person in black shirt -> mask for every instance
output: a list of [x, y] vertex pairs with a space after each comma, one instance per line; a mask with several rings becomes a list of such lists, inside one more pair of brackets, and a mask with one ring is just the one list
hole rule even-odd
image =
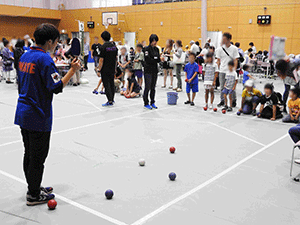
[[121, 91], [120, 94], [125, 96], [127, 98], [132, 98], [140, 95], [140, 89], [141, 89], [135, 78], [134, 74], [134, 70], [131, 68], [126, 68], [126, 70], [125, 70], [128, 74], [128, 76], [127, 81], [128, 79], [127, 87], [125, 91]]
[[118, 50], [114, 43], [110, 42], [111, 36], [109, 32], [105, 31], [101, 34], [102, 40], [103, 38], [104, 43], [100, 48], [100, 54], [98, 70], [100, 71], [108, 102], [102, 105], [104, 107], [108, 106], [112, 106], [114, 102], [114, 96], [115, 92], [114, 79], [116, 69], [116, 65], [117, 57]]
[[[158, 74], [158, 63], [161, 61], [160, 56], [159, 50], [156, 46], [157, 43], [159, 39], [157, 35], [155, 34], [151, 34], [149, 41], [150, 42], [149, 46], [145, 47], [143, 51], [144, 51], [145, 61], [144, 70], [145, 76], [144, 74], [145, 82], [145, 88], [143, 97], [145, 109], [146, 108], [151, 110], [153, 108], [157, 109], [157, 107], [155, 104], [155, 88], [157, 80]], [[151, 106], [149, 103], [148, 96], [150, 91]]]
[[296, 79], [294, 74], [297, 74], [300, 69], [300, 62], [288, 62], [283, 59], [277, 61], [275, 67], [277, 71], [279, 77], [283, 80], [285, 88], [285, 90], [283, 96], [284, 112], [287, 112], [286, 107], [287, 100], [288, 98], [289, 92], [292, 86], [299, 87], [299, 81], [297, 80]]
[[99, 63], [100, 51], [101, 45], [102, 44], [98, 43], [99, 39], [100, 38], [96, 37], [94, 38], [95, 42], [92, 46], [91, 49], [91, 58], [94, 59], [95, 67], [96, 68], [98, 67]]
[[272, 120], [273, 121], [275, 120], [283, 117], [281, 113], [279, 106], [278, 108], [279, 100], [279, 99], [277, 95], [273, 90], [273, 88], [274, 88], [272, 84], [266, 84], [264, 88], [265, 93], [266, 94], [262, 96], [261, 100], [261, 104], [260, 111], [257, 115], [259, 117], [260, 117]]

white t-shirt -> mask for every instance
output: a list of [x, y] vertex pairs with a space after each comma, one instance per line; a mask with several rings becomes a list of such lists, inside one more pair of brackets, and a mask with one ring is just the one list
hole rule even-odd
[[208, 54], [208, 49], [204, 48], [203, 48], [200, 54], [203, 55], [203, 59], [205, 60], [206, 58], [207, 52]]
[[252, 49], [253, 50], [252, 53], [255, 54], [256, 54], [257, 51], [255, 46], [253, 46]]
[[200, 51], [199, 47], [195, 44], [194, 43], [191, 47], [190, 52], [192, 52], [197, 55], [198, 51], [199, 53]]
[[[228, 70], [228, 63], [232, 60], [236, 59], [240, 57], [238, 52], [238, 48], [236, 46], [232, 45], [231, 44], [228, 48], [224, 45], [220, 47], [216, 50], [216, 57], [221, 60], [219, 71], [221, 73], [226, 73]], [[222, 48], [222, 47], [226, 50], [229, 55], [229, 57]]]

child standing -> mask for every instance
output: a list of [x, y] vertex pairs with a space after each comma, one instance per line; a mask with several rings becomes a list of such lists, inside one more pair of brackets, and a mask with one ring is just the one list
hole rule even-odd
[[[233, 107], [232, 105], [233, 101], [232, 96], [236, 88], [236, 87], [238, 80], [237, 74], [234, 68], [234, 61], [231, 60], [228, 64], [228, 73], [226, 73], [224, 89], [223, 88], [222, 94], [224, 95], [225, 105], [225, 106], [222, 110], [230, 111], [234, 110], [231, 108]], [[228, 108], [228, 102], [227, 95], [229, 95], [230, 105]]]
[[3, 71], [5, 72], [6, 76], [6, 82], [7, 84], [11, 84], [13, 83], [10, 78], [10, 74], [12, 70], [13, 70], [12, 65], [14, 61], [14, 58], [12, 57], [12, 53], [9, 49], [9, 41], [5, 39], [3, 41], [4, 49], [2, 50], [3, 62]]
[[[195, 62], [196, 58], [196, 54], [192, 52], [189, 55], [189, 63], [185, 66], [184, 70], [187, 84], [186, 85], [186, 89], [188, 100], [184, 103], [186, 104], [190, 104], [191, 106], [195, 106], [194, 101], [196, 94], [198, 91], [198, 76], [197, 76], [199, 68], [197, 63]], [[192, 89], [193, 94], [191, 100], [190, 94], [190, 90]]]
[[143, 65], [141, 64], [145, 61], [144, 54], [142, 51], [143, 47], [141, 44], [137, 44], [135, 57], [134, 58], [134, 65], [133, 63], [134, 73], [135, 75], [138, 79], [138, 83], [140, 87], [142, 87], [143, 79], [143, 69], [142, 71]]
[[274, 88], [272, 84], [266, 84], [264, 88], [265, 96], [264, 94], [261, 100], [261, 104], [260, 111], [256, 116], [268, 119], [269, 119], [272, 121], [274, 121], [279, 118], [282, 118], [282, 115], [278, 106], [279, 101], [277, 96], [274, 92], [273, 90]]
[[42, 188], [41, 185], [44, 168], [44, 163], [48, 155], [52, 125], [52, 106], [53, 94], [57, 94], [62, 92], [63, 87], [65, 87], [73, 75], [81, 68], [80, 61], [75, 58], [71, 63], [71, 67], [67, 74], [59, 81], [57, 69], [51, 57], [47, 52], [53, 52], [61, 35], [55, 26], [51, 24], [42, 24], [35, 29], [34, 38], [36, 42], [36, 46], [31, 47], [29, 51], [22, 55], [19, 62], [19, 95], [15, 117], [15, 124], [20, 126], [25, 150], [23, 168], [28, 186], [27, 199], [27, 205], [31, 206], [39, 204], [46, 203], [55, 197], [52, 193], [53, 188]]
[[121, 54], [119, 56], [118, 64], [122, 72], [122, 76], [120, 76], [120, 79], [123, 85], [122, 88], [124, 87], [125, 83], [124, 77], [125, 73], [125, 70], [128, 65], [129, 65], [130, 61], [128, 56], [126, 47], [122, 47], [121, 50]]
[[134, 74], [134, 70], [130, 68], [126, 68], [126, 71], [128, 75], [127, 81], [128, 79], [127, 86], [127, 87], [125, 91], [122, 90], [120, 93], [122, 95], [128, 96], [132, 98], [133, 98], [140, 95], [140, 87], [138, 83], [135, 78]]
[[281, 120], [284, 122], [290, 122], [299, 123], [300, 109], [300, 101], [299, 97], [300, 93], [300, 89], [298, 88], [294, 88], [290, 90], [290, 94], [289, 95], [290, 99], [288, 102], [289, 114]]
[[206, 56], [206, 61], [204, 65], [203, 63], [203, 68], [202, 70], [204, 78], [205, 97], [206, 108], [207, 106], [208, 108], [208, 104], [209, 92], [211, 95], [211, 103], [209, 107], [211, 109], [213, 108], [214, 96], [214, 89], [216, 84], [216, 80], [218, 75], [218, 67], [214, 60], [214, 54], [211, 52], [209, 52]]
[[250, 78], [254, 80], [255, 78], [251, 76], [249, 72], [250, 68], [250, 66], [248, 65], [244, 65], [243, 68], [243, 72], [244, 70], [243, 75], [243, 85], [245, 85], [246, 81], [250, 79]]
[[245, 84], [244, 85], [245, 88], [242, 93], [242, 98], [241, 107], [239, 110], [239, 112], [246, 114], [252, 114], [254, 117], [256, 114], [256, 110], [257, 106], [259, 103], [262, 96], [262, 94], [258, 89], [254, 88], [254, 84], [253, 80], [247, 80]]

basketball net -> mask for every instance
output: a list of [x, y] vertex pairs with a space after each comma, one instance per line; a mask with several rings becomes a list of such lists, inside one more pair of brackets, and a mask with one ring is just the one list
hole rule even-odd
[[104, 25], [107, 30], [110, 24], [111, 26], [111, 24], [107, 22], [105, 23], [104, 24]]

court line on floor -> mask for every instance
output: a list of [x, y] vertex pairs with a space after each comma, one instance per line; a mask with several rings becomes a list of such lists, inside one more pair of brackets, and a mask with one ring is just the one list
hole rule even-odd
[[240, 137], [255, 143], [261, 146], [265, 146], [266, 145], [255, 140], [243, 135], [229, 129], [221, 126], [217, 124], [211, 122], [203, 121], [182, 120], [180, 119], [171, 119], [155, 118], [146, 118], [149, 120], [154, 120], [169, 121], [176, 122], [193, 123], [199, 123], [210, 124], [217, 127], [227, 131], [236, 135]]
[[253, 142], [257, 144], [262, 146], [266, 146], [266, 145], [259, 142], [248, 137], [238, 133], [227, 128], [211, 122], [207, 122], [210, 124], [217, 127], [232, 133], [238, 136]]
[[86, 99], [84, 99], [84, 100], [95, 108], [99, 110], [100, 111], [102, 111], [102, 109], [97, 106], [93, 103]]
[[[127, 224], [123, 222], [106, 215], [90, 208], [74, 201], [67, 198], [63, 196], [56, 194], [55, 193], [55, 198], [58, 199], [59, 199], [71, 205], [80, 209], [96, 216], [112, 223], [118, 225], [127, 225]], [[12, 179], [13, 180], [17, 181], [25, 185], [27, 185], [27, 183], [22, 179], [6, 172], [1, 170], [0, 169], [0, 174], [2, 174], [2, 175]]]
[[215, 176], [186, 193], [182, 195], [162, 206], [154, 211], [150, 213], [133, 223], [130, 225], [141, 225], [148, 221], [150, 219], [159, 214], [173, 205], [183, 200], [188, 197], [207, 186], [214, 182], [222, 177], [235, 169], [241, 165], [254, 157], [272, 146], [288, 136], [288, 134], [286, 134], [281, 137], [277, 139], [253, 153], [238, 162]]

